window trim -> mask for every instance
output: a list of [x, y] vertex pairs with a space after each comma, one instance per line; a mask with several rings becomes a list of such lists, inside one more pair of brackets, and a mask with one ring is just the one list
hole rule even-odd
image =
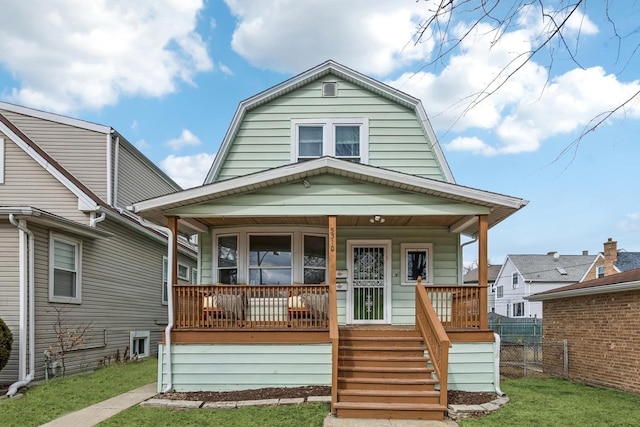
[[222, 237], [226, 237], [235, 236], [236, 240], [236, 263], [235, 267], [236, 273], [236, 284], [240, 283], [241, 259], [241, 238], [240, 233], [236, 232], [232, 233], [226, 233], [214, 234], [212, 240], [213, 276], [215, 280], [215, 283], [221, 283], [219, 271], [223, 269], [228, 270], [234, 269], [234, 267], [219, 267], [218, 240]]
[[407, 257], [409, 252], [419, 251], [422, 250], [427, 252], [427, 277], [423, 279], [422, 284], [433, 284], [434, 281], [433, 276], [433, 243], [401, 243], [400, 247], [401, 251], [400, 252], [402, 257], [401, 272], [401, 286], [414, 286], [417, 284], [417, 280], [407, 280]]
[[512, 289], [516, 289], [518, 287], [519, 281], [519, 275], [517, 272], [513, 272], [512, 275]]
[[218, 262], [217, 243], [219, 237], [232, 235], [236, 235], [238, 244], [237, 279], [238, 284], [249, 284], [249, 264], [248, 260], [249, 252], [249, 235], [261, 234], [264, 235], [280, 235], [285, 234], [292, 235], [292, 284], [304, 283], [304, 269], [303, 262], [304, 256], [303, 239], [302, 235], [312, 235], [323, 236], [326, 238], [327, 252], [327, 263], [328, 261], [328, 249], [329, 241], [327, 229], [316, 227], [286, 227], [276, 226], [271, 228], [267, 228], [257, 229], [253, 227], [236, 227], [224, 229], [219, 229], [212, 235], [211, 248], [212, 267], [211, 270], [212, 283], [220, 283]]
[[[279, 270], [290, 269], [291, 285], [294, 283], [294, 267], [296, 256], [294, 245], [294, 232], [266, 232], [263, 231], [259, 232], [247, 232], [246, 237], [246, 268], [245, 272], [247, 281], [251, 286], [250, 279], [250, 269]], [[253, 236], [288, 236], [289, 238], [291, 255], [291, 262], [289, 267], [282, 266], [274, 267], [262, 267], [258, 264], [257, 266], [252, 266], [250, 262], [251, 238]], [[252, 284], [257, 286], [263, 284]]]
[[138, 353], [137, 357], [140, 358], [150, 357], [150, 331], [130, 331], [130, 347], [129, 345], [130, 353], [130, 357], [133, 357], [134, 351], [133, 352], [134, 346], [134, 341], [140, 339], [144, 339], [144, 348], [145, 352], [142, 354]]
[[[604, 265], [598, 265], [600, 266], [596, 266], [595, 276], [596, 278], [600, 278], [605, 277], [605, 270]], [[602, 273], [600, 276], [600, 272]]]
[[168, 286], [169, 282], [168, 273], [169, 269], [168, 260], [167, 256], [162, 256], [162, 276], [161, 297], [161, 301], [162, 305], [168, 305]]
[[301, 161], [320, 158], [317, 156], [304, 157], [300, 158], [299, 153], [299, 134], [298, 130], [300, 126], [307, 126], [314, 125], [323, 127], [323, 143], [322, 156], [329, 156], [341, 159], [352, 159], [349, 157], [338, 157], [335, 153], [336, 149], [335, 138], [335, 127], [341, 125], [356, 125], [360, 127], [360, 150], [359, 163], [364, 164], [369, 164], [369, 119], [361, 117], [359, 118], [329, 118], [291, 119], [291, 162], [294, 163]]
[[[326, 234], [314, 233], [301, 231], [300, 233], [301, 237], [301, 246], [300, 250], [301, 256], [300, 266], [302, 273], [302, 279], [300, 283], [304, 283], [305, 275], [304, 277], [304, 272], [306, 268], [319, 270], [324, 270], [325, 281], [322, 283], [328, 283], [328, 266], [329, 262], [328, 239], [328, 235]], [[304, 245], [306, 236], [317, 237], [324, 238], [325, 242], [325, 267], [308, 267], [304, 265], [304, 256], [305, 247]], [[294, 257], [292, 261], [295, 266], [295, 259], [296, 253], [293, 251]], [[294, 234], [294, 240], [295, 238], [295, 232]]]
[[502, 285], [497, 285], [496, 288], [496, 299], [500, 299], [504, 298], [504, 286]]
[[[184, 263], [178, 262], [177, 272], [177, 276], [179, 280], [183, 280], [189, 282], [190, 282], [190, 267]], [[186, 270], [186, 275], [181, 275], [180, 273], [181, 267], [185, 272]]]
[[[56, 233], [50, 230], [49, 243], [49, 302], [76, 304], [82, 304], [82, 240]], [[68, 297], [55, 295], [55, 266], [55, 242], [58, 241], [75, 247], [75, 268], [76, 278], [75, 283], [76, 293], [76, 297]]]
[[[512, 304], [512, 316], [510, 317], [525, 317], [525, 305], [523, 301], [521, 301]], [[516, 307], [520, 307], [522, 308], [521, 313], [523, 314], [517, 315], [516, 314]]]

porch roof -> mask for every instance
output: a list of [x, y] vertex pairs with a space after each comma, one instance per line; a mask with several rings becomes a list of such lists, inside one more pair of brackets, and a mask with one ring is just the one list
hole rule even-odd
[[[160, 224], [166, 224], [165, 212], [195, 205], [200, 205], [227, 197], [251, 193], [271, 186], [299, 182], [303, 185], [305, 179], [318, 175], [329, 174], [366, 183], [381, 185], [400, 191], [437, 197], [450, 202], [479, 206], [483, 212], [488, 212], [488, 226], [492, 227], [525, 206], [528, 202], [522, 199], [436, 180], [406, 174], [386, 169], [346, 161], [330, 157], [324, 157], [310, 161], [291, 164], [240, 177], [214, 183], [139, 202], [127, 208], [144, 218]], [[385, 218], [389, 221], [384, 225], [426, 225], [449, 226], [453, 232], [460, 232], [473, 235], [478, 229], [476, 216], [463, 212], [447, 212], [424, 215], [413, 213], [406, 214], [400, 206], [397, 212], [385, 212]], [[323, 225], [327, 222], [325, 213], [310, 212], [304, 215], [256, 215], [251, 217], [251, 223], [268, 224], [279, 223]], [[222, 215], [205, 216], [199, 218], [182, 218], [179, 225], [182, 231], [198, 230], [198, 222], [203, 225], [226, 225], [247, 224], [247, 217], [240, 219]], [[338, 217], [338, 225], [351, 225], [368, 224], [370, 215], [378, 212], [368, 212]]]

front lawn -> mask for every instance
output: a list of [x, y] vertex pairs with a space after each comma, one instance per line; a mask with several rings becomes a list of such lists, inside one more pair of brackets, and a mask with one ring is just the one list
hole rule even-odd
[[640, 421], [640, 396], [627, 393], [589, 386], [554, 378], [522, 378], [516, 379], [504, 380], [501, 385], [502, 390], [508, 395], [510, 402], [494, 413], [481, 418], [461, 420], [459, 424], [463, 427], [490, 426], [536, 426], [580, 427], [599, 426], [638, 426]]
[[22, 427], [31, 426], [38, 426], [73, 411], [81, 409], [123, 393], [154, 382], [157, 375], [157, 359], [151, 358], [142, 361], [111, 365], [88, 374], [71, 376], [61, 379], [57, 379], [28, 388], [23, 398], [4, 399], [0, 400], [0, 423], [3, 427], [18, 426]]

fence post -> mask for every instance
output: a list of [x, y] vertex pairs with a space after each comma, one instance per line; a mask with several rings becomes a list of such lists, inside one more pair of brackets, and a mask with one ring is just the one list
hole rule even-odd
[[564, 364], [563, 369], [563, 373], [565, 378], [568, 378], [568, 340], [564, 338], [563, 343], [563, 362]]
[[524, 377], [527, 377], [527, 351], [528, 351], [527, 347], [527, 343], [525, 340], [523, 343], [523, 361]]

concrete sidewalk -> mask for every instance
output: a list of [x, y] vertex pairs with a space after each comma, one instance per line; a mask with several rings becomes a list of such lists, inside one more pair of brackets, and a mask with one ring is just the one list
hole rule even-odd
[[86, 427], [93, 426], [111, 417], [124, 410], [150, 398], [157, 395], [157, 387], [156, 383], [152, 383], [134, 390], [130, 391], [90, 406], [86, 408], [70, 413], [43, 425], [49, 427]]

